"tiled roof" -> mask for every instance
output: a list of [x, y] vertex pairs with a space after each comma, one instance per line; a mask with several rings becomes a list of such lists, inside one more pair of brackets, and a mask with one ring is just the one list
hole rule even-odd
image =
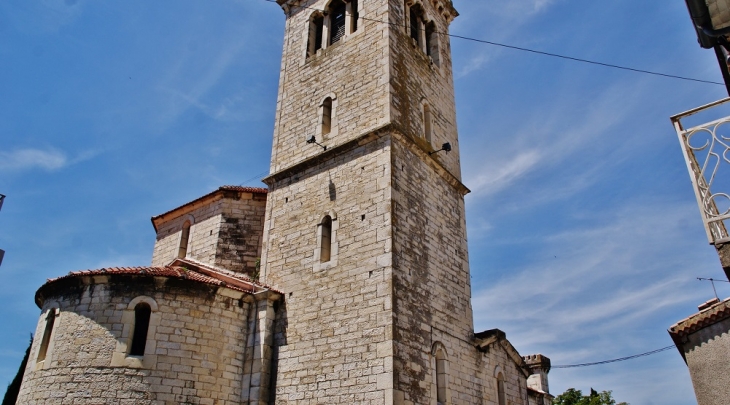
[[205, 284], [217, 286], [221, 286], [240, 291], [253, 293], [269, 289], [257, 283], [251, 281], [244, 277], [232, 276], [227, 276], [228, 282], [215, 277], [215, 273], [204, 274], [200, 272], [179, 266], [167, 266], [161, 267], [117, 267], [78, 271], [71, 272], [64, 276], [47, 280], [46, 285], [62, 280], [78, 277], [105, 275], [129, 275], [147, 277], [165, 277], [185, 279]]
[[242, 186], [226, 185], [219, 187], [218, 191], [219, 190], [230, 191], [238, 191], [252, 193], [264, 194], [268, 193], [268, 188]]
[[669, 329], [670, 334], [681, 336], [685, 336], [695, 332], [707, 326], [718, 322], [730, 317], [730, 299], [725, 299], [727, 300], [718, 303], [683, 320], [678, 322]]
[[268, 285], [252, 279], [244, 274], [204, 263], [188, 257], [186, 258], [177, 258], [168, 266], [182, 267], [202, 274], [207, 275], [222, 281], [228, 284], [236, 284], [243, 283], [254, 286], [256, 291], [268, 290], [279, 294], [283, 294], [282, 292]]

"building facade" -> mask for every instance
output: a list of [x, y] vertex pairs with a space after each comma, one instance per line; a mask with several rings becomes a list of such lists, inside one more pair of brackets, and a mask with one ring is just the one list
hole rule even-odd
[[441, 404], [546, 405], [551, 401], [546, 379], [550, 360], [537, 354], [523, 358], [498, 329], [474, 333], [464, 200], [469, 188], [462, 185], [448, 26], [458, 14], [450, 0], [277, 0], [285, 13], [286, 27], [270, 172], [264, 189], [227, 186], [152, 219], [157, 235], [151, 267], [78, 272], [47, 282], [35, 296], [42, 312], [18, 403], [281, 404]]

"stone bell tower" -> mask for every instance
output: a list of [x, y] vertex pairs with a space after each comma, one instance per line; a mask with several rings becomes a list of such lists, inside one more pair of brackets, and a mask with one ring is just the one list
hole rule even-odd
[[286, 293], [286, 305], [279, 310], [275, 328], [276, 381], [272, 383], [277, 403], [292, 403], [312, 399], [312, 403], [451, 404], [454, 397], [479, 397], [479, 387], [472, 382], [477, 361], [462, 363], [465, 355], [475, 358], [464, 208], [466, 189], [461, 180], [448, 26], [458, 14], [450, 0], [277, 0], [287, 15], [270, 175], [264, 180], [269, 186], [264, 232], [261, 278]]

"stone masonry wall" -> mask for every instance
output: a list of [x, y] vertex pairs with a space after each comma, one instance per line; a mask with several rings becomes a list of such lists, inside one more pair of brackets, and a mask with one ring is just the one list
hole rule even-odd
[[[451, 143], [452, 151], [447, 154], [440, 152], [432, 156], [459, 180], [461, 177], [459, 143], [457, 129], [450, 43], [448, 35], [438, 35], [439, 49], [439, 64], [432, 63], [432, 59], [417, 47], [407, 31], [405, 0], [389, 0], [390, 4], [389, 20], [392, 24], [389, 33], [389, 42], [391, 57], [390, 75], [391, 93], [391, 121], [400, 131], [413, 139], [426, 151], [441, 149], [443, 143], [447, 142]], [[449, 23], [444, 16], [438, 13], [431, 1], [423, 0], [414, 1], [424, 9], [426, 19], [435, 23], [437, 32], [449, 33]], [[424, 138], [423, 115], [423, 101], [429, 104], [432, 117], [432, 133], [430, 146]]]
[[234, 191], [226, 191], [211, 199], [209, 203], [170, 220], [159, 226], [152, 262], [152, 266], [165, 266], [177, 257], [183, 224], [187, 219], [192, 221], [189, 239], [187, 257], [209, 264], [222, 267], [226, 269], [251, 275], [255, 272], [256, 261], [260, 258], [263, 232], [263, 224], [266, 208], [266, 195]]
[[[249, 304], [243, 301], [243, 293], [227, 289], [201, 285], [190, 281], [164, 278], [137, 278], [113, 276], [87, 279], [85, 283], [64, 281], [57, 294], [47, 298], [43, 308], [44, 312], [53, 307], [60, 308], [60, 314], [56, 320], [51, 345], [43, 366], [36, 362], [45, 319], [39, 322], [18, 401], [23, 404], [130, 404], [169, 405], [178, 404], [239, 405], [242, 394], [241, 381], [246, 323]], [[154, 336], [148, 336], [148, 348], [143, 362], [149, 362], [150, 343], [156, 365], [152, 367], [113, 366], [112, 358], [125, 326], [121, 317], [131, 300], [139, 295], [153, 298], [158, 306], [159, 319]]]
[[156, 241], [153, 252], [152, 266], [164, 266], [168, 264], [178, 256], [182, 227], [186, 220], [191, 220], [192, 224], [190, 229], [187, 256], [208, 264], [214, 264], [217, 250], [218, 235], [223, 222], [224, 202], [222, 198], [218, 197], [209, 204], [198, 208], [185, 215], [179, 216], [166, 222], [158, 227]]
[[[331, 153], [320, 165], [271, 184], [267, 203], [269, 208], [265, 227], [262, 280], [286, 293], [286, 307], [279, 310], [275, 336], [278, 365], [276, 387], [276, 404], [359, 404], [378, 405], [392, 403], [392, 355], [390, 195], [390, 141], [384, 136], [340, 154]], [[333, 217], [333, 254], [330, 262], [320, 263], [316, 258], [318, 226], [326, 214]]]
[[502, 341], [498, 341], [489, 346], [488, 353], [479, 353], [480, 358], [477, 363], [478, 367], [478, 383], [481, 387], [482, 402], [478, 402], [487, 405], [498, 405], [497, 376], [498, 371], [501, 371], [504, 377], [505, 397], [506, 405], [528, 405], [526, 377], [513, 358], [509, 355], [509, 351], [506, 347], [509, 343]]
[[[388, 74], [389, 58], [387, 43], [388, 39], [388, 25], [370, 20], [387, 20], [387, 0], [360, 1], [360, 18], [357, 31], [344, 37], [341, 41], [322, 50], [317, 55], [306, 58], [307, 37], [309, 30], [309, 18], [315, 11], [324, 9], [329, 0], [310, 0], [302, 2], [301, 7], [293, 7], [287, 21], [277, 106], [277, 120], [274, 133], [271, 172], [275, 173], [307, 158], [321, 154], [322, 148], [304, 143], [310, 136], [315, 135], [318, 141], [330, 148], [355, 138], [387, 123], [390, 115]], [[333, 127], [329, 135], [322, 136], [320, 132], [320, 106], [328, 95], [334, 98]]]
[[260, 258], [263, 233], [263, 225], [266, 208], [266, 195], [260, 194], [240, 193], [243, 194], [235, 198], [226, 198], [222, 200], [222, 221], [218, 228], [218, 234], [214, 265], [234, 271], [244, 273], [250, 276], [255, 272], [256, 261]]
[[395, 363], [395, 386], [404, 404], [431, 404], [431, 390], [431, 348], [437, 340], [445, 346], [450, 359], [449, 390], [454, 401], [458, 398], [479, 398], [480, 385], [472, 380], [476, 373], [477, 352], [471, 343], [473, 331], [464, 205], [463, 197], [425, 162], [428, 156], [402, 137], [396, 137], [393, 143], [393, 181], [394, 267]]

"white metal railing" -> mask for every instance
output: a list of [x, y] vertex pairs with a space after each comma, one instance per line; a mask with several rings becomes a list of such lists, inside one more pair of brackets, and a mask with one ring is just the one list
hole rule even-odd
[[730, 170], [730, 116], [722, 117], [684, 130], [681, 120], [698, 113], [707, 111], [724, 104], [730, 102], [730, 97], [670, 117], [679, 138], [680, 142], [702, 217], [708, 239], [711, 244], [718, 244], [730, 242], [730, 237], [725, 222], [730, 220], [730, 184], [727, 177], [721, 176], [721, 169]]

